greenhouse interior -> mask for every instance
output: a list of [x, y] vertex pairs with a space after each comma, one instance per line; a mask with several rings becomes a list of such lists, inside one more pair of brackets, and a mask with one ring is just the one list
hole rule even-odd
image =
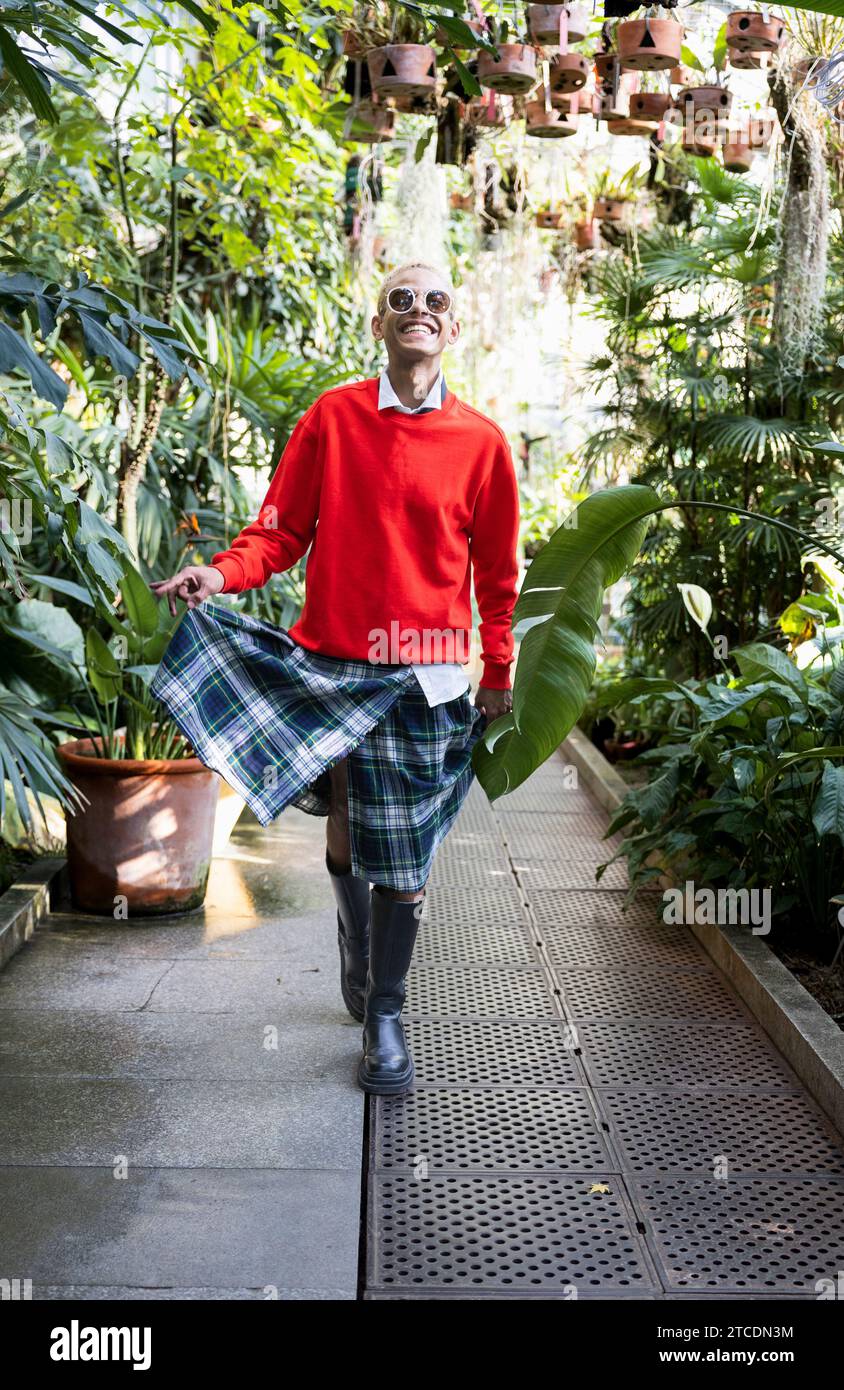
[[[821, 1305], [844, 1297], [844, 2], [743, 7], [719, 0], [528, 5], [516, 0], [182, 0], [8, 0], [0, 6], [0, 1185], [0, 1292], [9, 1302], [73, 1304], [64, 1326], [32, 1323], [52, 1359], [200, 1367], [198, 1347], [170, 1351], [168, 1305], [212, 1302], [573, 1302], [566, 1328], [594, 1358], [606, 1301], [625, 1329], [607, 1357], [803, 1365], [832, 1333]], [[109, 1328], [92, 1325], [90, 1304], [110, 1304]], [[138, 1329], [116, 1305], [138, 1303]]]

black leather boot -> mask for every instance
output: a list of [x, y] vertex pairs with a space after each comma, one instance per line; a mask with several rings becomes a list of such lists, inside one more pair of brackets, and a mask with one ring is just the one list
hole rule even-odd
[[351, 871], [337, 872], [327, 851], [326, 865], [337, 904], [338, 941], [341, 964], [340, 986], [343, 999], [349, 1012], [357, 1021], [362, 1022], [364, 1017], [364, 1003], [367, 980], [369, 947], [370, 886], [368, 882], [355, 876]]
[[413, 1061], [409, 1053], [400, 1016], [406, 997], [406, 975], [410, 965], [417, 934], [422, 903], [393, 899], [374, 887], [371, 898], [369, 971], [366, 992], [363, 1037], [364, 1054], [358, 1069], [359, 1084], [365, 1091], [375, 1094], [403, 1093], [411, 1088], [415, 1073]]

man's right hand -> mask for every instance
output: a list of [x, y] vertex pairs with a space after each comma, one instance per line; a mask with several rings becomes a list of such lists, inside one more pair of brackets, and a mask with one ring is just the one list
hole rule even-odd
[[184, 601], [188, 609], [194, 608], [213, 595], [222, 591], [225, 581], [222, 572], [214, 566], [187, 566], [168, 580], [153, 582], [149, 586], [157, 598], [167, 597], [171, 614], [175, 617], [177, 612], [175, 601], [176, 597]]

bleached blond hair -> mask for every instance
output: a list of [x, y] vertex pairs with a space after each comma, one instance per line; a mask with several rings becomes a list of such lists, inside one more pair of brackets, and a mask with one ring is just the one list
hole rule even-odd
[[377, 312], [379, 317], [383, 316], [387, 306], [387, 294], [393, 283], [407, 272], [414, 269], [425, 269], [430, 271], [441, 278], [443, 287], [447, 288], [453, 299], [449, 317], [454, 318], [455, 308], [455, 293], [450, 275], [439, 266], [421, 260], [407, 263], [389, 272], [382, 281], [378, 292], [377, 303]]

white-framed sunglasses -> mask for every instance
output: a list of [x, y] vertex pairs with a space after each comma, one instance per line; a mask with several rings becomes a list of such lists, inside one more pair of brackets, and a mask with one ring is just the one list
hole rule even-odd
[[395, 314], [403, 314], [409, 312], [414, 306], [418, 297], [424, 296], [425, 306], [429, 312], [435, 315], [443, 315], [448, 313], [452, 306], [452, 297], [447, 291], [440, 289], [417, 290], [409, 286], [394, 286], [389, 290], [386, 300], [387, 305]]

